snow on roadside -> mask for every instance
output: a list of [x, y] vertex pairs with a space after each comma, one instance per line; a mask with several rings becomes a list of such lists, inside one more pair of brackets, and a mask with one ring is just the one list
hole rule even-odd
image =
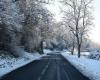
[[74, 55], [74, 56], [67, 54], [70, 52], [62, 52], [61, 55], [65, 58], [73, 65], [81, 72], [86, 76], [90, 78], [92, 80], [100, 80], [100, 61], [89, 59], [84, 57], [78, 58], [78, 57]]
[[47, 53], [51, 53], [52, 51], [48, 49], [44, 49], [44, 53], [47, 54]]
[[[14, 70], [27, 64], [28, 64], [33, 61], [41, 58], [41, 57], [47, 55], [45, 54], [41, 55], [38, 53], [30, 53], [24, 52], [24, 55], [18, 58], [16, 58], [8, 56], [2, 55], [4, 56], [0, 56], [0, 77], [1, 77], [6, 74]], [[5, 58], [2, 58], [3, 57]]]

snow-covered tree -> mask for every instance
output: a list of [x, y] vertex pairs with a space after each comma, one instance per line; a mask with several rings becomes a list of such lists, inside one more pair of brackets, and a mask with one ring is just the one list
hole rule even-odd
[[18, 33], [19, 34], [21, 30], [22, 26], [21, 23], [22, 23], [24, 19], [24, 15], [20, 13], [20, 8], [18, 7], [16, 2], [13, 2], [13, 0], [0, 0], [0, 25], [1, 31], [4, 30], [4, 32], [0, 32], [3, 34], [0, 34], [0, 36], [2, 36], [1, 40], [0, 44], [1, 42], [1, 47], [4, 47], [4, 50], [6, 47], [6, 50], [9, 50], [13, 53], [17, 53], [15, 48], [17, 48], [14, 46], [17, 46], [18, 41], [19, 43], [18, 38], [16, 41], [16, 37]]
[[42, 6], [45, 5], [45, 2], [41, 2], [36, 0], [0, 0], [0, 34], [1, 32], [0, 37], [1, 37], [0, 42], [0, 49], [7, 49], [5, 50], [9, 51], [15, 55], [20, 56], [18, 55], [22, 55], [21, 50], [25, 50], [24, 49], [29, 52], [34, 52], [32, 51], [36, 50], [42, 53], [40, 50], [44, 50], [40, 48], [42, 48], [42, 43], [48, 36], [50, 29], [50, 20], [52, 20], [52, 17], [50, 12], [44, 7]]

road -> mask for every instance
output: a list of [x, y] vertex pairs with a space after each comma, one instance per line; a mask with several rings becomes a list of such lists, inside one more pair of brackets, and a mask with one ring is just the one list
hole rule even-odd
[[12, 72], [8, 74], [1, 78], [3, 79], [0, 80], [89, 80], [88, 78], [84, 76], [74, 67], [66, 60], [59, 54], [50, 54], [48, 55], [49, 56], [43, 57], [39, 60], [37, 60], [25, 66], [13, 71]]

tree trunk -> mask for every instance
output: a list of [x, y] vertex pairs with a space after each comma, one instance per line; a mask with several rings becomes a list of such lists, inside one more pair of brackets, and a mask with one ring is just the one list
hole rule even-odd
[[81, 55], [80, 52], [80, 48], [81, 48], [79, 44], [78, 46], [78, 57], [79, 59]]
[[78, 57], [79, 59], [81, 55], [80, 54], [81, 45], [80, 44], [79, 37], [77, 35], [77, 47], [78, 53]]
[[73, 44], [71, 53], [73, 56], [74, 52], [75, 43], [73, 39]]
[[43, 49], [43, 41], [41, 41], [40, 44], [40, 48], [39, 52], [40, 54], [44, 54]]

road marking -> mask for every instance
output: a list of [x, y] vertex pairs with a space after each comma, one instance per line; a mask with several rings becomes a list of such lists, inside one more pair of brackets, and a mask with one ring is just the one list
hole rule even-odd
[[71, 80], [70, 79], [67, 72], [63, 69], [64, 72], [66, 76], [67, 80]]
[[51, 61], [49, 61], [42, 71], [40, 76], [39, 76], [37, 80], [41, 80], [42, 77], [45, 73], [49, 66], [50, 62]]
[[60, 75], [60, 71], [59, 73], [60, 69], [59, 71], [59, 65], [57, 68], [57, 80], [61, 80]]
[[62, 66], [62, 69], [65, 75], [67, 80], [70, 80], [70, 77], [68, 76], [68, 72], [65, 71], [64, 66]]
[[57, 65], [56, 63], [57, 67], [57, 80], [61, 80], [60, 71], [59, 64], [56, 58]]
[[48, 63], [45, 67], [41, 73], [43, 76], [46, 71], [48, 67], [50, 62], [48, 62]]

